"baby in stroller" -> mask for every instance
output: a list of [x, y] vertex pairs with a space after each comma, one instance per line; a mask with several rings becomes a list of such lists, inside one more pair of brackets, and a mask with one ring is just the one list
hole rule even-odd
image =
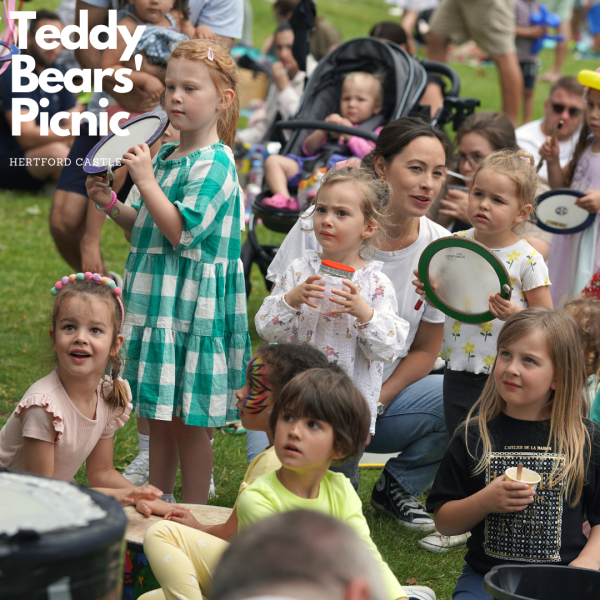
[[[330, 143], [333, 139], [334, 148], [327, 160], [327, 164], [322, 166], [329, 168], [339, 161], [352, 156], [361, 159], [373, 149], [375, 144], [361, 137], [316, 130], [307, 136], [302, 145], [303, 157], [292, 154], [268, 156], [265, 165], [265, 174], [266, 182], [273, 195], [262, 200], [263, 205], [286, 210], [298, 210], [298, 203], [290, 197], [289, 188], [298, 186], [306, 166], [325, 154]], [[378, 118], [374, 119], [383, 109], [383, 75], [364, 72], [351, 72], [344, 77], [340, 101], [340, 114], [334, 113], [326, 117], [325, 122], [356, 128], [360, 127], [378, 134], [382, 126], [373, 127], [382, 121]]]

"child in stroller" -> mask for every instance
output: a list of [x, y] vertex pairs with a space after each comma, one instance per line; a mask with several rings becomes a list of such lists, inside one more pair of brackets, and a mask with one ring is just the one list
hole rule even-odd
[[[289, 154], [285, 156], [273, 155], [268, 158], [265, 165], [266, 181], [274, 196], [262, 199], [263, 205], [286, 210], [298, 210], [298, 203], [289, 195], [288, 184], [296, 188], [302, 176], [304, 164], [309, 161], [313, 161], [323, 154], [324, 147], [333, 138], [334, 144], [339, 145], [339, 149], [334, 147], [327, 160], [327, 169], [350, 154], [361, 159], [373, 149], [375, 143], [356, 136], [325, 131], [318, 129], [307, 136], [302, 145], [303, 156]], [[383, 75], [364, 72], [350, 72], [344, 76], [339, 107], [340, 114], [334, 113], [326, 117], [325, 122], [337, 124], [355, 128], [360, 126], [372, 129], [381, 119], [371, 122], [383, 109]], [[378, 125], [372, 133], [378, 134], [382, 127]]]

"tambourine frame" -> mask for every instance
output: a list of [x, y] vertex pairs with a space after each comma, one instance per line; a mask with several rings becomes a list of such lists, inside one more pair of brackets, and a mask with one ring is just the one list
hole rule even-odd
[[9, 53], [0, 57], [0, 63], [3, 63], [13, 59], [12, 58], [21, 53], [18, 47], [8, 42], [0, 41], [0, 46], [2, 46], [9, 49], [10, 51]]
[[[157, 117], [160, 119], [160, 125], [150, 138], [141, 142], [131, 143], [131, 146], [145, 142], [148, 146], [152, 146], [163, 134], [169, 124], [169, 120], [166, 112], [157, 110], [142, 114], [128, 121], [119, 127], [123, 129], [137, 122], [148, 118]], [[86, 173], [93, 175], [100, 175], [107, 172], [108, 165], [102, 165], [96, 166], [87, 162], [92, 163], [95, 153], [115, 135], [115, 133], [110, 133], [97, 143], [88, 153], [84, 162], [83, 168]], [[110, 165], [113, 171], [123, 165], [118, 161]], [[125, 141], [131, 136], [123, 137]], [[91, 160], [87, 160], [91, 157]]]
[[[429, 280], [429, 264], [434, 255], [448, 247], [460, 247], [474, 252], [482, 257], [492, 266], [500, 281], [500, 294], [503, 299], [510, 299], [512, 291], [511, 281], [507, 270], [500, 260], [487, 248], [482, 244], [474, 240], [458, 236], [446, 236], [433, 241], [424, 249], [419, 260], [418, 267], [419, 280], [423, 282], [428, 302], [450, 317], [462, 322], [476, 324], [491, 321], [497, 318], [490, 311], [474, 314], [461, 312], [451, 307], [438, 297]], [[509, 293], [505, 291], [504, 286], [509, 287]]]
[[[591, 213], [584, 223], [574, 228], [564, 229], [557, 227], [553, 227], [544, 223], [538, 218], [537, 223], [538, 227], [543, 230], [555, 234], [566, 235], [576, 233], [588, 228], [594, 223], [596, 217], [596, 213]], [[547, 199], [556, 195], [559, 193], [567, 193], [572, 196], [579, 198], [584, 197], [586, 194], [577, 190], [574, 190], [570, 188], [556, 188], [543, 193], [539, 197], [538, 195], [537, 202], [538, 207]]]

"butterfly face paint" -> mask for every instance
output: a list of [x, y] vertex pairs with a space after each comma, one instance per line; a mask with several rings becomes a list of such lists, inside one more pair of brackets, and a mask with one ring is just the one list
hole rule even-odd
[[243, 401], [243, 408], [250, 414], [259, 414], [267, 408], [266, 400], [268, 394], [271, 390], [268, 386], [265, 364], [260, 356], [256, 356], [250, 362], [248, 366], [247, 376], [249, 387], [249, 392], [245, 397]]

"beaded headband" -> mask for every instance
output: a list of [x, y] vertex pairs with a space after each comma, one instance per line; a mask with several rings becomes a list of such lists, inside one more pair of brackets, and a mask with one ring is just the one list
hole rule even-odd
[[71, 283], [76, 280], [82, 281], [87, 280], [100, 285], [105, 285], [110, 288], [117, 301], [121, 311], [121, 322], [119, 330], [119, 334], [122, 330], [124, 321], [124, 308], [120, 298], [122, 291], [111, 278], [102, 276], [97, 273], [86, 272], [82, 273], [73, 274], [64, 277], [59, 281], [57, 281], [54, 287], [50, 291], [53, 296], [57, 295], [59, 291], [63, 289]]

